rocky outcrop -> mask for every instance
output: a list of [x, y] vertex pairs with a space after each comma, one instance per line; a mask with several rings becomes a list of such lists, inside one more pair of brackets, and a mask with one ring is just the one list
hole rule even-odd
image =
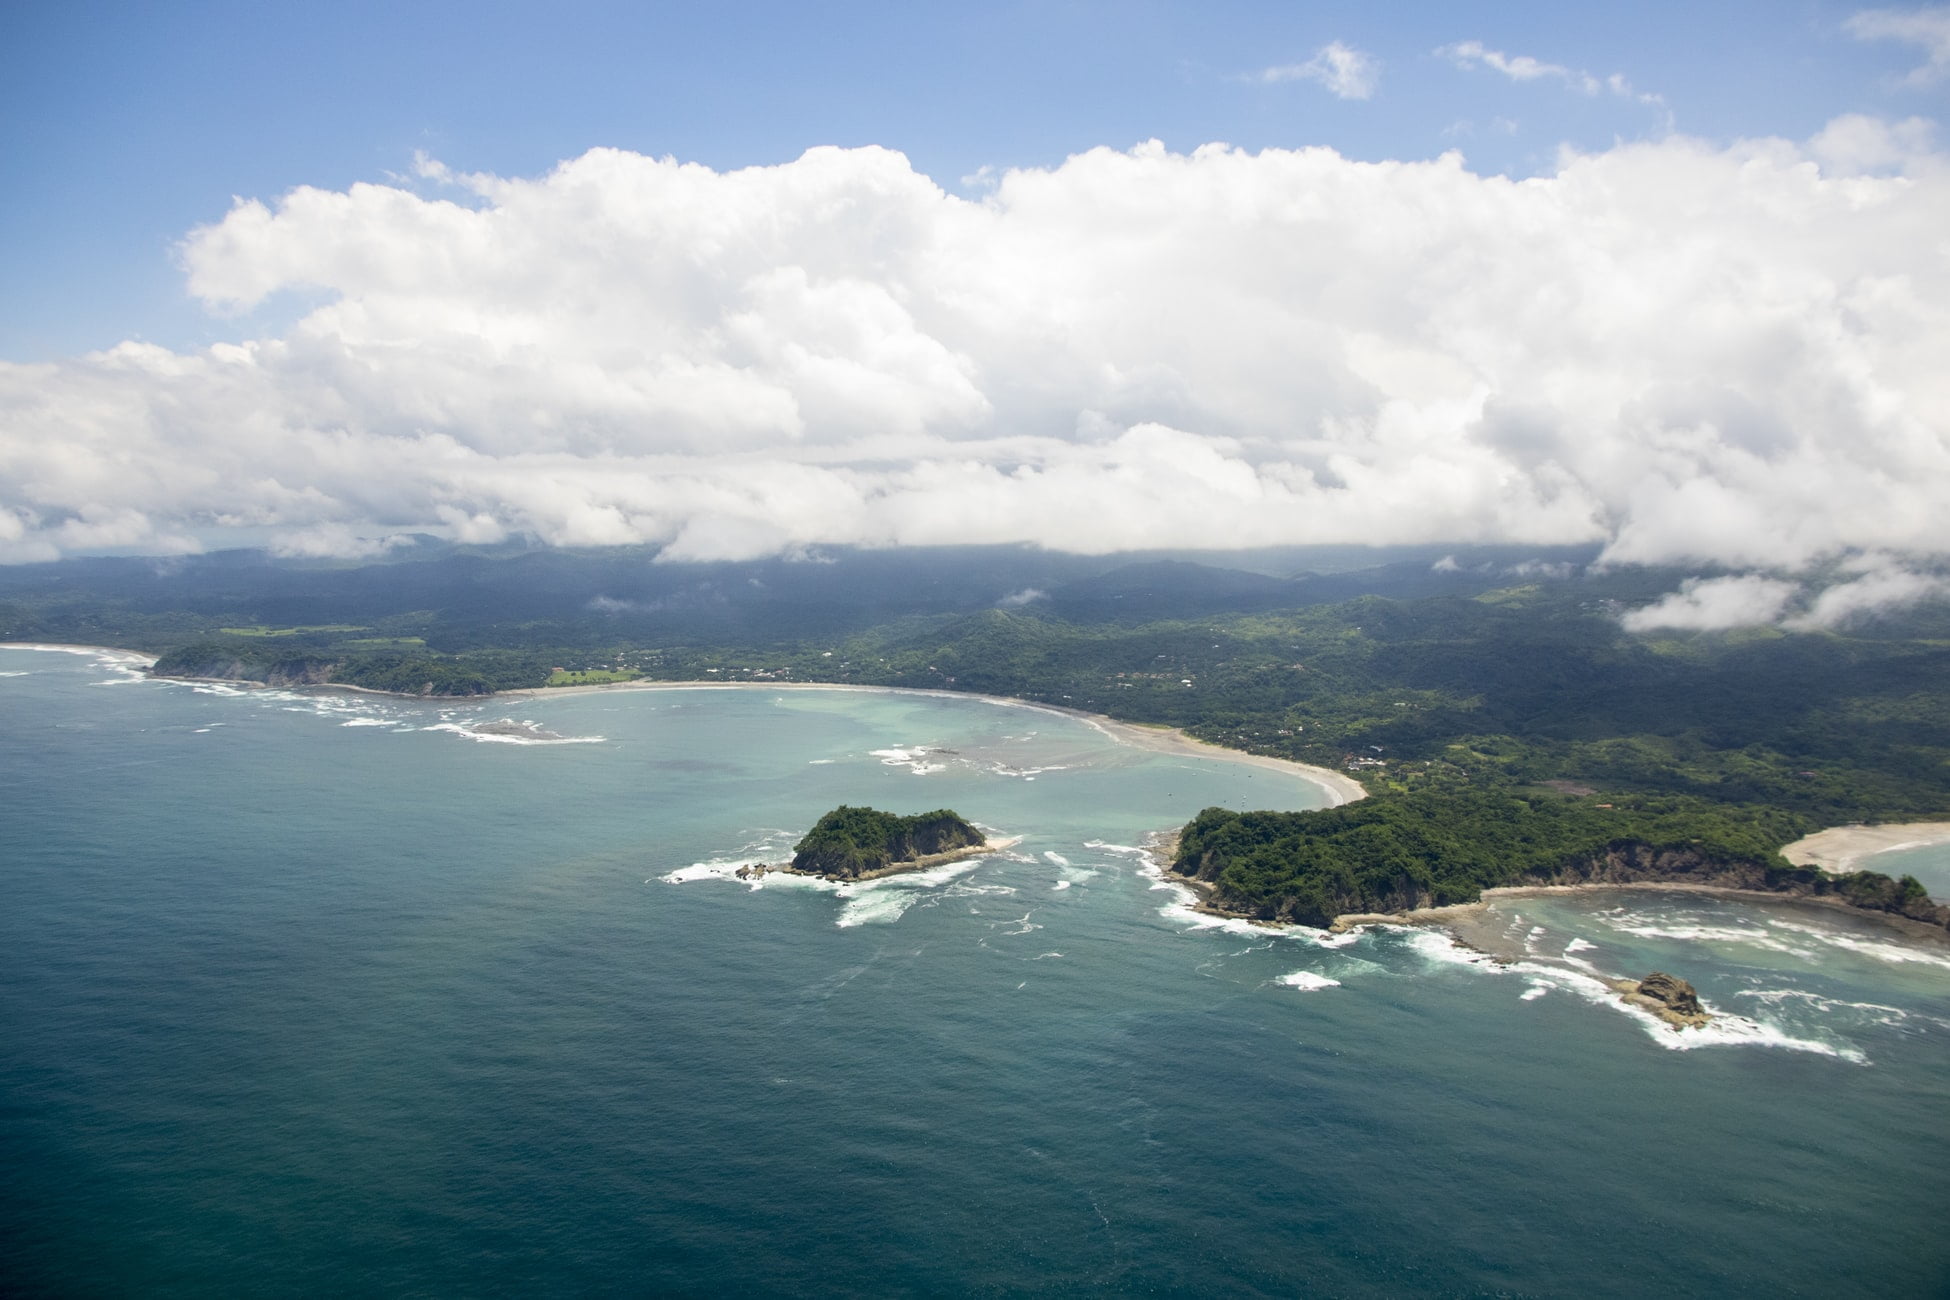
[[1933, 902], [1917, 881], [1865, 871], [1834, 875], [1814, 867], [1770, 865], [1759, 861], [1714, 857], [1691, 850], [1628, 843], [1612, 845], [1601, 854], [1566, 862], [1548, 870], [1528, 872], [1524, 883], [1547, 885], [1673, 883], [1777, 894], [1784, 897], [1828, 900], [1856, 908], [1888, 914], [1950, 931], [1950, 907]]
[[321, 657], [300, 655], [270, 660], [250, 660], [238, 655], [221, 653], [189, 653], [178, 651], [161, 657], [148, 671], [153, 676], [239, 682], [278, 687], [315, 686], [330, 683], [336, 662]]
[[1686, 981], [1662, 972], [1653, 972], [1641, 981], [1619, 980], [1611, 982], [1612, 988], [1621, 994], [1621, 1000], [1655, 1015], [1676, 1031], [1688, 1028], [1701, 1028], [1710, 1023], [1712, 1018], [1700, 1004], [1695, 988]]
[[957, 814], [946, 809], [905, 817], [869, 808], [842, 806], [823, 816], [796, 846], [790, 870], [834, 880], [855, 880], [947, 860], [988, 846], [984, 834]]

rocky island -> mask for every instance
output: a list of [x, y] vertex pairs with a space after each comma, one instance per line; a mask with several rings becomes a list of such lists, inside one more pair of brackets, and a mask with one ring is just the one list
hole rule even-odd
[[1652, 972], [1643, 981], [1621, 980], [1610, 981], [1611, 986], [1625, 1003], [1647, 1011], [1668, 1024], [1675, 1031], [1706, 1026], [1712, 1018], [1699, 1003], [1696, 990], [1689, 982], [1662, 972]]
[[739, 873], [778, 869], [840, 881], [857, 881], [941, 864], [995, 848], [983, 832], [951, 810], [941, 809], [908, 817], [871, 808], [842, 805], [821, 817], [795, 847], [793, 862], [780, 868], [751, 867]]

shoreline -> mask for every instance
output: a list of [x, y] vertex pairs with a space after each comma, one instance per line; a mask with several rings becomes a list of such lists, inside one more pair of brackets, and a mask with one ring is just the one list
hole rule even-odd
[[17, 650], [82, 654], [86, 653], [119, 655], [151, 666], [158, 661], [158, 657], [140, 651], [119, 647], [64, 643], [26, 642], [0, 642], [0, 650]]
[[1937, 944], [1950, 943], [1950, 935], [1940, 928], [1898, 914], [1854, 906], [1842, 899], [1682, 882], [1639, 881], [1635, 882], [1592, 882], [1564, 885], [1532, 885], [1500, 886], [1484, 890], [1478, 901], [1392, 913], [1349, 913], [1336, 917], [1329, 927], [1331, 933], [1342, 934], [1367, 925], [1439, 926], [1450, 930], [1461, 942], [1498, 960], [1518, 960], [1524, 955], [1505, 956], [1502, 932], [1484, 923], [1494, 904], [1508, 900], [1576, 895], [1607, 891], [1683, 893], [1739, 901], [1813, 906], [1883, 923], [1907, 937]]
[[760, 875], [776, 872], [827, 880], [841, 885], [881, 879], [890, 876], [923, 870], [1011, 849], [1022, 842], [1023, 836], [1010, 836], [989, 840], [985, 843], [897, 862], [849, 877], [834, 876], [819, 872], [799, 870], [788, 863], [782, 864], [755, 863], [741, 871], [757, 870], [755, 874]]
[[[539, 698], [621, 691], [684, 690], [822, 690], [907, 694], [949, 699], [975, 699], [998, 706], [1034, 710], [1077, 719], [1121, 743], [1159, 754], [1217, 759], [1298, 777], [1327, 794], [1329, 808], [1367, 798], [1368, 792], [1356, 779], [1333, 769], [1230, 748], [1194, 738], [1179, 728], [1130, 723], [1078, 709], [1003, 696], [935, 689], [844, 683], [636, 679], [632, 681], [556, 687], [518, 688], [482, 696], [432, 697], [336, 683], [277, 688], [281, 689], [343, 691], [421, 701], [440, 699], [462, 704], [509, 698]], [[1950, 821], [1878, 824], [1853, 823], [1817, 831], [1777, 850], [1791, 864], [1817, 867], [1838, 875], [1865, 869], [1866, 860], [1886, 852], [1950, 842]], [[122, 647], [44, 642], [0, 642], [0, 649], [117, 655], [152, 666], [158, 657]], [[1508, 890], [1664, 887], [1712, 890], [1711, 886], [1593, 885], [1514, 887], [1485, 890], [1485, 899]], [[161, 676], [156, 680], [213, 683], [270, 688], [255, 680]], [[1376, 923], [1416, 923], [1389, 914], [1362, 914], [1377, 917]], [[1789, 897], [1760, 891], [1727, 891], [1765, 899]], [[1177, 879], [1197, 884], [1171, 872], [1168, 860], [1160, 866]], [[1806, 899], [1811, 902], [1847, 907], [1827, 900]]]
[[946, 690], [847, 683], [712, 681], [638, 681], [557, 687], [520, 688], [481, 698], [486, 699], [655, 690], [734, 690], [785, 691], [828, 690], [916, 695], [947, 699], [977, 700], [1002, 707], [1029, 709], [1077, 719], [1123, 744], [1156, 753], [1184, 757], [1210, 758], [1253, 766], [1298, 778], [1326, 792], [1329, 808], [1367, 798], [1368, 791], [1355, 779], [1332, 769], [1226, 747], [1199, 740], [1176, 728], [1129, 723], [1081, 710], [1010, 697]]
[[1882, 853], [1950, 842], [1950, 821], [1931, 822], [1870, 824], [1857, 823], [1821, 830], [1780, 848], [1779, 854], [1795, 865], [1818, 867], [1833, 874], [1845, 874], [1864, 869], [1865, 860]]

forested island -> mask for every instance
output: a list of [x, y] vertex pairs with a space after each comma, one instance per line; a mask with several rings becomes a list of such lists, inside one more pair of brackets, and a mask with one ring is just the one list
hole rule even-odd
[[838, 683], [985, 693], [1173, 728], [1215, 745], [1331, 768], [1359, 781], [1372, 797], [1323, 814], [1250, 814], [1188, 826], [1178, 869], [1212, 887], [1212, 903], [1250, 916], [1308, 918], [1468, 899], [1483, 888], [1535, 881], [1739, 876], [1757, 888], [1838, 897], [1917, 920], [1931, 906], [1915, 882], [1862, 873], [1830, 878], [1779, 859], [1780, 847], [1824, 826], [1950, 818], [1950, 607], [1939, 600], [1832, 625], [1710, 631], [1634, 630], [1629, 616], [1699, 575], [1689, 570], [1597, 566], [1589, 553], [1481, 549], [1445, 555], [1334, 548], [1232, 557], [1068, 556], [1018, 547], [831, 553], [739, 563], [663, 564], [653, 549], [463, 548], [425, 541], [381, 563], [294, 562], [245, 551], [168, 561], [80, 560], [0, 569], [0, 638], [111, 645], [157, 653], [156, 674], [457, 696], [627, 680]]
[[1325, 927], [1344, 917], [1400, 913], [1475, 902], [1488, 887], [1667, 883], [1828, 900], [1950, 931], [1950, 908], [1932, 902], [1918, 881], [1867, 871], [1838, 874], [1788, 863], [1776, 853], [1782, 830], [1669, 798], [1631, 800], [1630, 805], [1595, 808], [1561, 799], [1530, 799], [1495, 790], [1438, 794], [1419, 792], [1311, 812], [1238, 812], [1208, 807], [1181, 830], [1171, 870], [1204, 886], [1209, 909], [1259, 920]]
[[989, 847], [986, 835], [952, 810], [942, 809], [907, 817], [871, 808], [843, 805], [823, 815], [796, 845], [789, 871], [841, 881], [860, 880], [954, 860]]

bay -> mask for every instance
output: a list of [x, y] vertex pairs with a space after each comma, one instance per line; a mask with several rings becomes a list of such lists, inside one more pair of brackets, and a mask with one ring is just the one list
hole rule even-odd
[[[1495, 912], [1527, 959], [1497, 967], [1432, 933], [1384, 927], [1346, 938], [1211, 922], [1143, 867], [1139, 841], [1208, 805], [1312, 807], [1320, 791], [1262, 768], [1138, 751], [1074, 718], [969, 699], [846, 692], [650, 691], [454, 704], [145, 682], [107, 656], [0, 650], [0, 952], [0, 1206], [9, 1289], [60, 1294], [590, 1292], [1381, 1294], [1940, 1294], [1950, 1274], [1939, 1218], [1950, 1194], [1950, 958], [1839, 912], [1647, 892], [1507, 900]], [[770, 876], [755, 890], [725, 869], [780, 855], [817, 814], [842, 801], [912, 812], [944, 805], [1023, 841], [1008, 853], [844, 891]], [[1708, 1035], [1677, 1035], [1622, 1008], [1596, 979], [1658, 968], [1687, 977], [1726, 1018]], [[482, 736], [472, 725], [507, 716], [562, 738]]]

